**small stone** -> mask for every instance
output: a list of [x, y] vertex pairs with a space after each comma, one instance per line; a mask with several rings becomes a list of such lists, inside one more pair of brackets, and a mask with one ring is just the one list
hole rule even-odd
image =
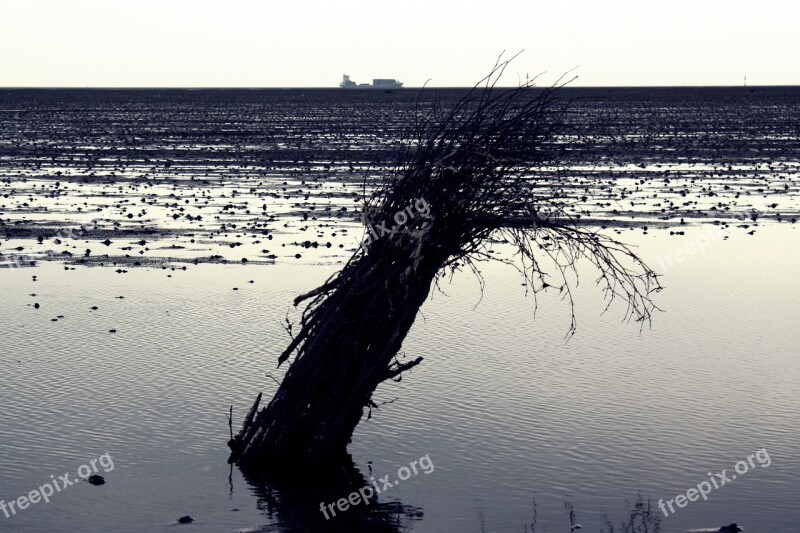
[[178, 523], [183, 524], [187, 524], [191, 523], [195, 520], [194, 519], [188, 515], [184, 515], [186, 516], [183, 516], [178, 519]]
[[105, 481], [103, 477], [99, 475], [92, 475], [86, 480], [91, 484], [97, 486], [105, 484]]

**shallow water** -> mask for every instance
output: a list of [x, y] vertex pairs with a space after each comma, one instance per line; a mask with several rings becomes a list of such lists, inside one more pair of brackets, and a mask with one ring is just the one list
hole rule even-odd
[[[800, 249], [795, 225], [760, 225], [755, 236], [740, 233], [725, 241], [720, 233], [704, 250], [671, 265], [658, 300], [663, 309], [649, 329], [621, 322], [619, 305], [601, 317], [602, 297], [588, 282], [578, 293], [578, 333], [565, 344], [569, 308], [554, 295], [542, 298], [534, 321], [532, 298], [524, 298], [518, 277], [506, 268], [486, 267], [487, 290], [480, 304], [476, 280], [464, 274], [426, 304], [403, 349], [410, 355], [423, 355], [426, 361], [400, 383], [381, 387], [377, 400], [397, 399], [359, 427], [350, 450], [363, 473], [395, 476], [398, 468], [428, 454], [435, 470], [411, 477], [379, 498], [384, 503], [398, 501], [409, 508], [402, 521], [411, 531], [480, 531], [482, 514], [487, 531], [520, 531], [531, 519], [533, 498], [538, 510], [537, 531], [568, 531], [564, 501], [574, 503], [578, 519], [588, 531], [600, 531], [606, 512], [616, 524], [625, 517], [626, 500], [672, 498], [734, 463], [765, 447], [773, 463], [754, 470], [660, 522], [664, 532], [736, 522], [755, 532], [792, 531], [800, 516], [795, 503], [800, 490], [800, 442], [795, 423], [800, 401], [797, 318], [800, 284], [796, 275]], [[257, 392], [275, 390], [267, 374], [287, 339], [280, 325], [292, 297], [329, 275], [332, 267], [198, 265], [182, 270], [139, 268], [122, 275], [107, 268], [46, 264], [36, 268], [6, 270], [0, 278], [3, 341], [0, 401], [6, 415], [0, 429], [0, 497], [8, 501], [86, 463], [107, 451], [115, 464], [102, 487], [79, 484], [0, 522], [0, 531], [140, 531], [166, 529], [181, 515], [192, 515], [196, 531], [283, 530], [293, 509], [277, 494], [271, 504], [226, 463], [227, 411], [231, 403], [240, 418]], [[685, 244], [683, 240], [631, 231], [625, 234], [653, 264]]]
[[[485, 264], [486, 294], [471, 275], [460, 275], [427, 302], [402, 350], [426, 360], [401, 380], [380, 387], [375, 401], [387, 402], [356, 430], [350, 450], [362, 477], [376, 480], [428, 455], [432, 466], [386, 491], [369, 509], [351, 509], [337, 520], [324, 521], [318, 505], [347, 495], [311, 476], [297, 478], [291, 488], [250, 478], [226, 464], [229, 406], [237, 425], [259, 391], [273, 393], [276, 357], [289, 341], [281, 325], [293, 298], [327, 278], [357, 245], [364, 229], [357, 223], [359, 203], [401, 141], [417, 93], [294, 91], [0, 91], [0, 259], [8, 268], [0, 268], [0, 407], [0, 500], [7, 502], [103, 456], [114, 461], [101, 487], [81, 482], [6, 518], [0, 508], [0, 531], [159, 531], [190, 514], [195, 531], [520, 531], [536, 517], [535, 532], [569, 532], [566, 502], [571, 502], [584, 531], [617, 531], [638, 501], [648, 501], [663, 533], [738, 522], [749, 532], [792, 532], [800, 519], [800, 437], [796, 431], [800, 403], [798, 229], [800, 178], [800, 89], [766, 88], [753, 92], [739, 89], [609, 90], [595, 95], [573, 118], [589, 129], [591, 143], [565, 160], [577, 215], [630, 244], [664, 277], [652, 328], [621, 322], [624, 309], [615, 303], [607, 313], [590, 271], [582, 271], [576, 298], [578, 333], [566, 343], [570, 307], [555, 293], [526, 298], [518, 274], [506, 267]], [[763, 448], [771, 460], [665, 518], [656, 502], [673, 498]], [[585, 206], [578, 191], [588, 184], [600, 200]], [[389, 526], [363, 526], [367, 519], [380, 519]], [[442, 91], [445, 100], [461, 93]]]

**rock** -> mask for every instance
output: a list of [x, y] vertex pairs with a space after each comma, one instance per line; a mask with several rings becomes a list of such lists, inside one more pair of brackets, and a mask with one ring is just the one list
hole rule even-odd
[[687, 530], [686, 533], [737, 533], [745, 531], [735, 523], [732, 524], [718, 528], [696, 529]]
[[91, 484], [97, 486], [104, 485], [105, 481], [103, 477], [99, 475], [92, 475], [86, 480]]
[[183, 516], [178, 519], [178, 523], [183, 524], [187, 524], [191, 523], [195, 520], [194, 519], [188, 515], [184, 515], [186, 516]]

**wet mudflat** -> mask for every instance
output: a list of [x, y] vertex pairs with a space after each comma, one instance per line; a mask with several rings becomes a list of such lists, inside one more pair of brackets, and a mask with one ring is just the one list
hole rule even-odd
[[[423, 93], [420, 105], [418, 91], [246, 90], [127, 90], [4, 90], [0, 92], [0, 225], [3, 235], [0, 259], [20, 264], [54, 257], [83, 264], [128, 265], [216, 262], [334, 261], [357, 246], [362, 234], [358, 222], [362, 199], [392, 160], [400, 143], [410, 140], [415, 109], [434, 97], [449, 102], [464, 93], [456, 90]], [[732, 89], [652, 89], [566, 90], [564, 98], [575, 99], [572, 120], [583, 137], [564, 157], [564, 175], [554, 175], [574, 203], [570, 213], [588, 223], [654, 228], [680, 225], [699, 218], [729, 223], [731, 218], [750, 220], [751, 215], [790, 223], [798, 219], [800, 91], [792, 88]]]

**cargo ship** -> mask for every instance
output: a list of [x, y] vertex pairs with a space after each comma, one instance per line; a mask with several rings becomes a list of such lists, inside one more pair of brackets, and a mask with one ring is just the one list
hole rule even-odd
[[351, 80], [349, 75], [344, 74], [343, 79], [339, 86], [340, 88], [349, 89], [382, 89], [386, 90], [391, 89], [397, 89], [402, 88], [403, 83], [394, 79], [373, 79], [372, 84], [366, 83], [357, 83]]

